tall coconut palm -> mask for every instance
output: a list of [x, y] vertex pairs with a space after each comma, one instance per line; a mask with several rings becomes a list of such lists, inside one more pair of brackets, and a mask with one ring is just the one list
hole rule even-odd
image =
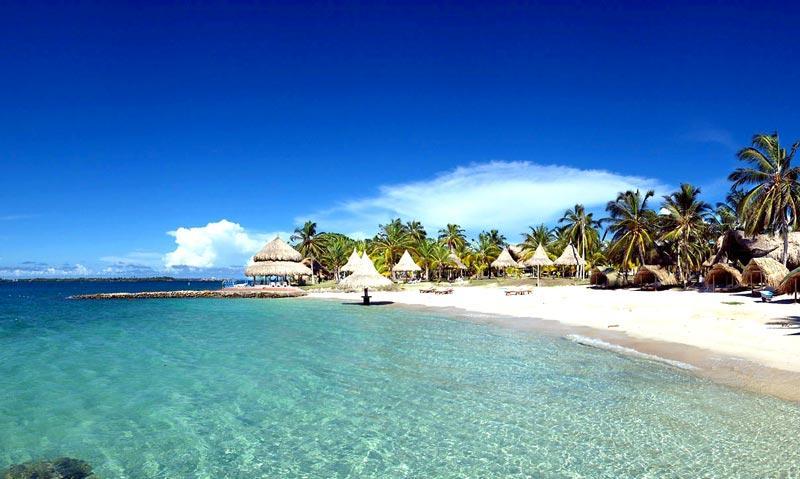
[[404, 224], [397, 218], [384, 225], [379, 225], [380, 230], [371, 243], [371, 251], [383, 258], [383, 262], [389, 270], [395, 265], [404, 251], [412, 246], [412, 240]]
[[472, 264], [475, 269], [478, 276], [481, 276], [483, 271], [488, 270], [491, 276], [490, 264], [498, 257], [502, 250], [501, 246], [496, 243], [498, 242], [493, 241], [490, 235], [484, 232], [479, 235], [477, 243], [474, 246], [474, 252], [472, 255]]
[[501, 249], [507, 245], [507, 240], [505, 236], [499, 233], [499, 230], [495, 229], [491, 229], [488, 233], [481, 233], [487, 235], [487, 240], [501, 248]]
[[753, 137], [752, 146], [740, 150], [737, 155], [740, 160], [749, 163], [748, 167], [737, 168], [728, 178], [733, 182], [732, 187], [750, 187], [745, 193], [740, 209], [745, 222], [745, 231], [749, 234], [757, 234], [765, 231], [781, 235], [783, 242], [782, 261], [785, 266], [788, 260], [789, 231], [798, 224], [798, 208], [800, 204], [800, 187], [798, 180], [800, 169], [791, 164], [800, 142], [795, 142], [788, 153], [780, 144], [778, 133], [771, 134], [758, 134]]
[[709, 204], [699, 199], [701, 189], [684, 182], [679, 190], [664, 197], [663, 211], [663, 232], [661, 239], [675, 244], [677, 251], [677, 262], [678, 274], [686, 288], [688, 276], [684, 271], [684, 267], [691, 269], [699, 266], [703, 260], [703, 250], [704, 237], [708, 231], [708, 225], [707, 220], [710, 216], [711, 208]]
[[462, 248], [466, 243], [466, 239], [464, 230], [459, 224], [449, 224], [444, 228], [440, 229], [438, 233], [438, 240], [448, 247], [451, 252]]
[[445, 244], [433, 242], [431, 246], [429, 259], [431, 267], [436, 268], [438, 280], [441, 281], [443, 276], [443, 272], [446, 267], [451, 266], [450, 257], [451, 251]]
[[654, 196], [654, 191], [650, 190], [643, 195], [638, 189], [634, 191], [628, 191], [620, 193], [615, 201], [609, 202], [606, 207], [609, 217], [602, 220], [609, 225], [608, 230], [612, 235], [612, 243], [609, 249], [609, 256], [619, 256], [623, 271], [627, 271], [628, 265], [636, 259], [640, 265], [645, 263], [645, 254], [654, 242], [654, 230], [656, 215], [647, 205], [649, 199]]
[[[600, 240], [598, 229], [601, 223], [593, 218], [593, 213], [587, 213], [583, 205], [577, 204], [571, 209], [567, 209], [559, 221], [563, 226], [562, 233], [566, 236], [568, 240], [574, 244], [580, 253], [582, 258], [586, 258], [587, 252], [593, 251], [598, 247]], [[580, 276], [583, 276], [583, 271], [580, 271]]]
[[532, 256], [539, 245], [541, 244], [544, 249], [547, 249], [549, 244], [554, 240], [554, 232], [544, 224], [541, 224], [535, 227], [529, 226], [530, 232], [520, 233], [523, 237], [522, 245], [523, 251], [523, 258], [527, 259]]
[[325, 247], [320, 258], [327, 268], [334, 273], [334, 278], [337, 284], [340, 279], [340, 270], [342, 266], [346, 264], [353, 248], [353, 241], [343, 235], [337, 234], [330, 234], [325, 240]]
[[430, 279], [430, 270], [433, 266], [435, 254], [434, 250], [440, 243], [430, 239], [424, 239], [416, 245], [416, 251], [418, 258], [418, 263], [425, 271], [424, 277], [428, 282]]
[[408, 234], [413, 241], [413, 242], [418, 244], [427, 238], [427, 233], [424, 227], [421, 222], [415, 220], [406, 222], [405, 228]]
[[733, 189], [726, 195], [725, 202], [717, 202], [712, 220], [714, 234], [718, 237], [730, 231], [743, 228], [744, 224], [741, 219], [740, 212], [740, 206], [745, 195], [740, 189]]
[[[302, 226], [296, 228], [290, 238], [291, 241], [295, 242], [295, 246], [302, 255], [311, 259], [312, 269], [316, 260], [322, 253], [324, 246], [324, 240], [318, 232], [316, 223], [311, 221], [306, 221]], [[312, 283], [316, 276], [312, 275]]]

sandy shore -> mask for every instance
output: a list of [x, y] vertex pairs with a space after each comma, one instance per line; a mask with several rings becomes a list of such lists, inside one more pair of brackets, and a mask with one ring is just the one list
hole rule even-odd
[[[503, 289], [495, 287], [457, 287], [452, 295], [422, 294], [415, 290], [396, 292], [372, 292], [373, 301], [388, 301], [396, 304], [459, 309], [489, 315], [480, 321], [518, 329], [557, 330], [559, 334], [579, 334], [695, 366], [696, 372], [723, 383], [800, 402], [800, 311], [800, 305], [793, 303], [790, 298], [778, 297], [774, 303], [763, 303], [746, 292], [736, 293], [704, 293], [674, 290], [655, 292], [632, 290], [605, 291], [576, 286], [540, 288], [528, 296], [505, 296]], [[309, 297], [357, 301], [359, 295], [354, 293], [311, 293]], [[545, 324], [554, 321], [558, 324]]]

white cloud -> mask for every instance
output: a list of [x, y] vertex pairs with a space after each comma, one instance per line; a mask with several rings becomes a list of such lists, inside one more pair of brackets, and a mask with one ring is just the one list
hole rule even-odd
[[0, 278], [51, 278], [74, 277], [88, 277], [93, 273], [87, 267], [79, 263], [73, 264], [52, 265], [47, 263], [35, 262], [28, 261], [18, 265], [8, 266], [0, 266]]
[[[263, 234], [250, 232], [237, 223], [224, 219], [198, 227], [180, 227], [168, 233], [175, 238], [176, 247], [174, 251], [170, 252], [163, 256], [163, 266], [169, 269], [181, 266], [196, 268], [213, 268], [235, 266], [241, 267], [247, 263], [252, 255], [260, 249], [266, 241], [275, 237], [276, 233]], [[283, 232], [282, 237], [287, 240], [288, 235]]]
[[303, 216], [316, 219], [322, 229], [341, 231], [374, 231], [377, 225], [393, 217], [418, 220], [431, 230], [449, 223], [457, 223], [470, 231], [497, 228], [510, 234], [522, 231], [529, 225], [556, 220], [566, 209], [580, 202], [590, 209], [601, 208], [619, 192], [631, 189], [655, 189], [658, 194], [668, 189], [657, 179], [623, 175], [603, 170], [588, 170], [556, 165], [544, 165], [528, 162], [509, 162], [496, 161], [460, 167], [427, 180], [408, 183], [382, 186], [376, 196], [349, 201], [331, 209]]

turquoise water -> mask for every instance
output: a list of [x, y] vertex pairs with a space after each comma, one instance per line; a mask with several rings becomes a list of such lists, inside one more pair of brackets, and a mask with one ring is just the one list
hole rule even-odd
[[418, 477], [800, 477], [800, 406], [718, 386], [671, 367], [581, 346], [559, 338], [503, 330], [454, 319], [444, 314], [406, 310], [393, 306], [367, 308], [315, 300], [213, 300], [65, 301], [66, 294], [101, 288], [96, 285], [0, 285], [0, 469], [12, 463], [64, 455], [85, 459], [105, 478]]

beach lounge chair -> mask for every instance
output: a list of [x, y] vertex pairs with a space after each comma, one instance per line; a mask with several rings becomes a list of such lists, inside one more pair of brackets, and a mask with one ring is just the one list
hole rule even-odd
[[453, 289], [451, 288], [448, 288], [444, 289], [437, 289], [433, 292], [436, 294], [451, 294], [453, 293]]
[[436, 289], [437, 288], [422, 288], [418, 290], [421, 293], [435, 293]]
[[529, 288], [519, 288], [515, 289], [509, 289], [505, 290], [505, 295], [508, 296], [512, 296], [527, 295], [532, 293], [532, 290]]

